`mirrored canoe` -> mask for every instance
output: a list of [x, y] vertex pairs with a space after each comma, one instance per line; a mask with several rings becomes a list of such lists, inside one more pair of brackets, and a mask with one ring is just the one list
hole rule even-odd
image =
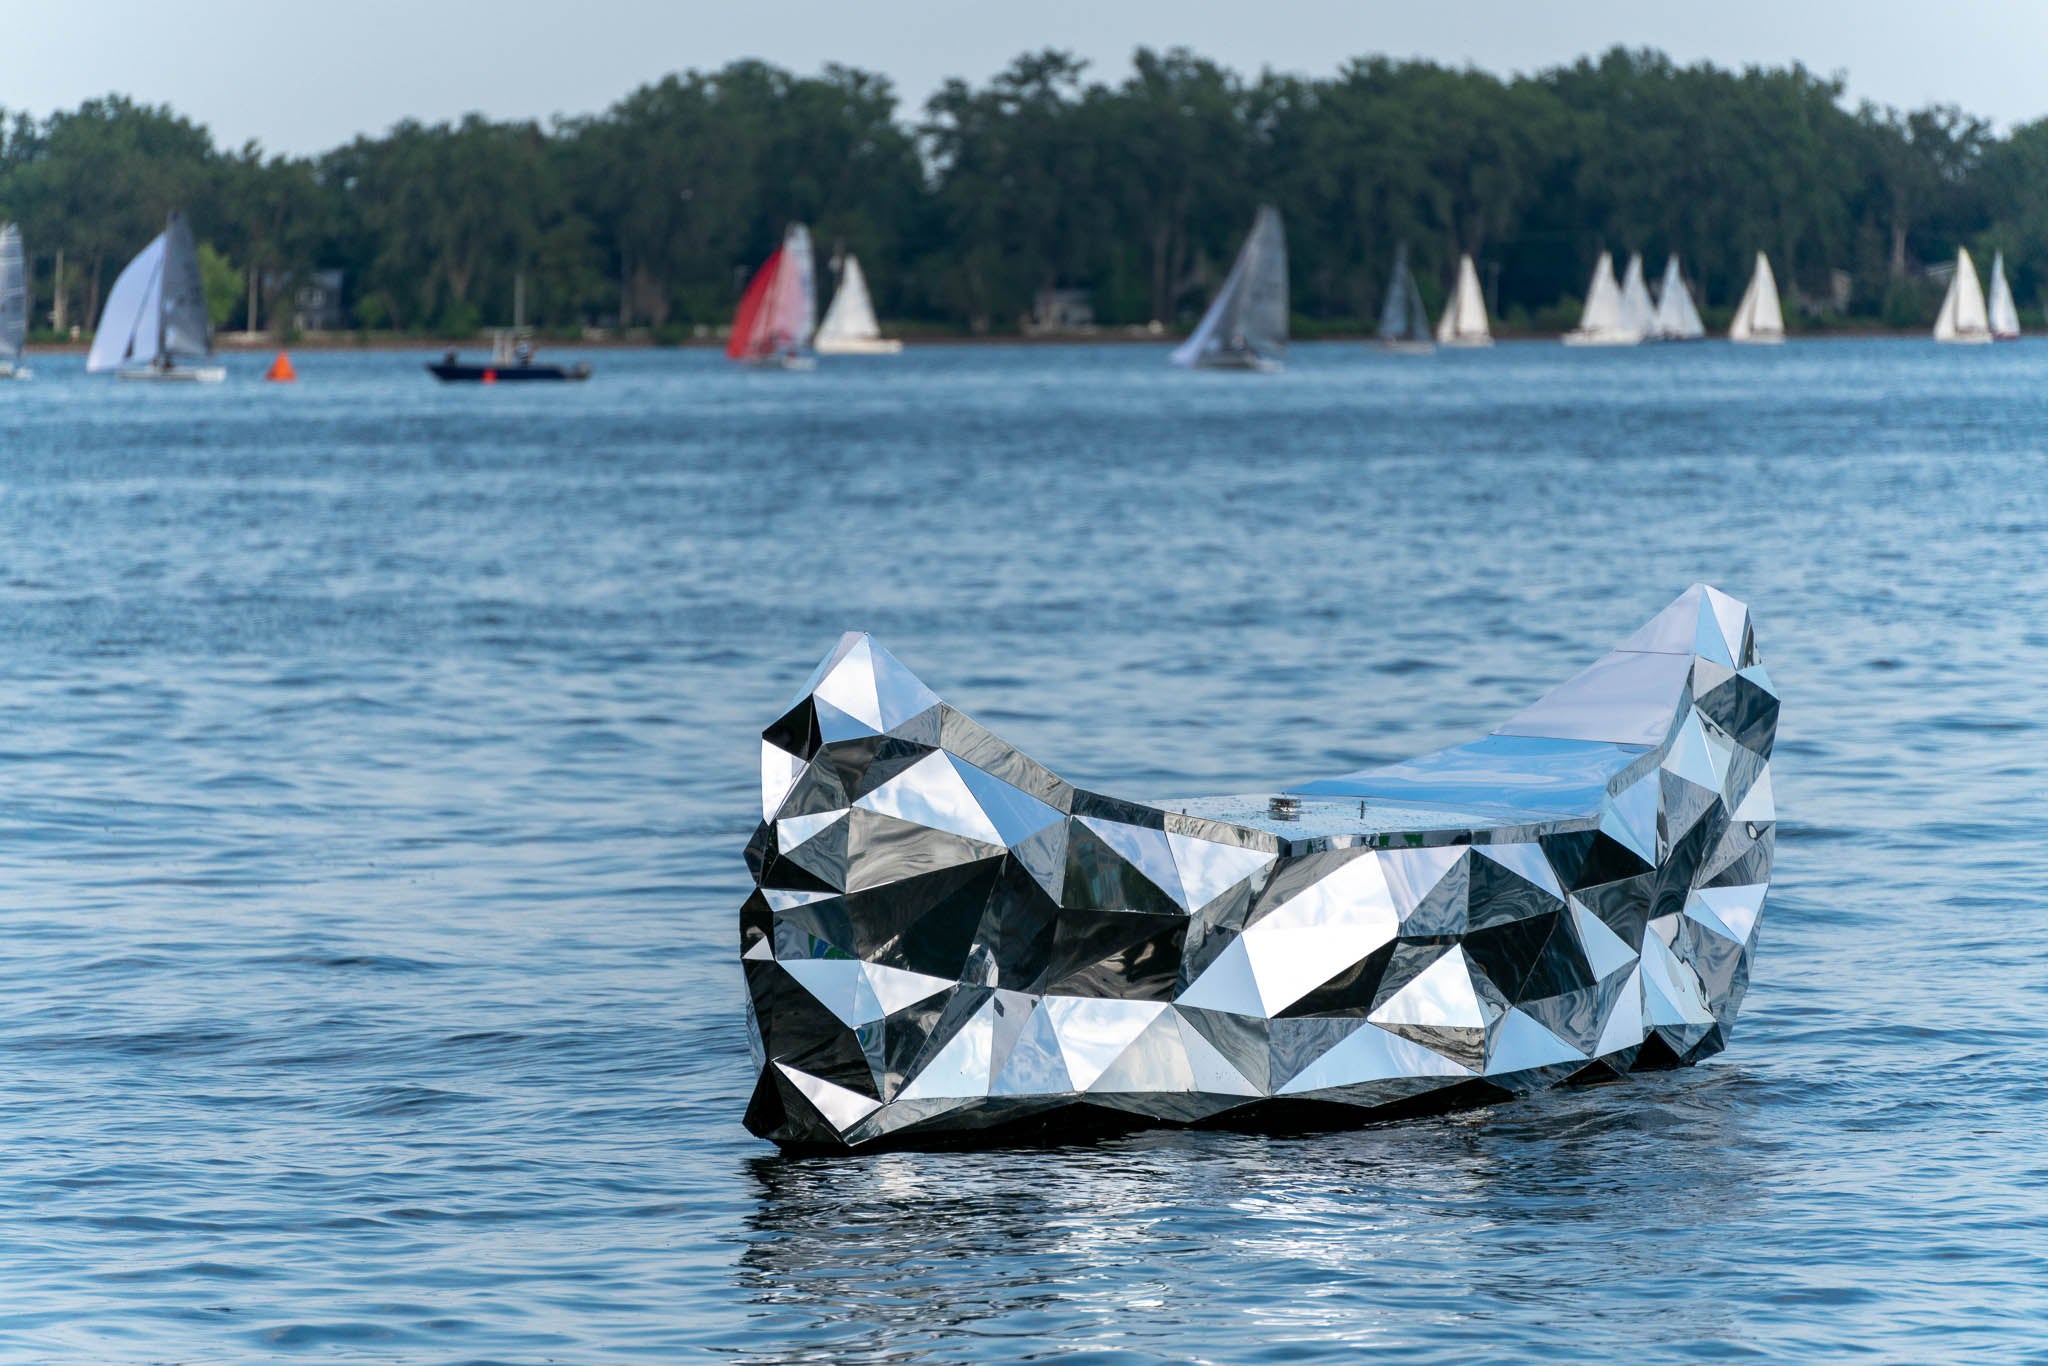
[[1779, 706], [1743, 603], [1696, 584], [1610, 653], [1480, 739], [1397, 763], [1248, 795], [1136, 801], [1074, 787], [944, 702], [867, 634], [846, 634], [762, 738], [762, 819], [745, 851], [756, 884], [738, 924], [756, 1078], [744, 1121], [753, 1133], [787, 1147], [835, 1149], [946, 1142], [1073, 1139], [1135, 1125], [1220, 1125], [1271, 1130], [1326, 1128], [1498, 1100], [1561, 1082], [1605, 1080], [1693, 1062], [1724, 1048], [1743, 996], [1772, 863], [1775, 817], [1769, 768]]

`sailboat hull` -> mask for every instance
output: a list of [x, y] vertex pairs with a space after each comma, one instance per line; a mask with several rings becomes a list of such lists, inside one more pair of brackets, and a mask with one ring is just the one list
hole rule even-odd
[[1447, 348], [1460, 349], [1485, 349], [1494, 346], [1494, 339], [1490, 336], [1457, 336], [1443, 339], [1439, 344]]
[[814, 340], [814, 350], [822, 355], [897, 355], [904, 349], [901, 339], [887, 338], [829, 338], [821, 336]]
[[739, 358], [739, 363], [751, 369], [805, 372], [815, 369], [816, 361], [814, 356], [806, 354], [782, 354]]
[[1961, 333], [1936, 338], [1938, 343], [1952, 345], [1988, 345], [1998, 339], [1988, 333]]
[[32, 372], [29, 367], [13, 362], [0, 362], [0, 380], [19, 380], [24, 381], [32, 378]]
[[226, 379], [226, 370], [221, 365], [158, 368], [154, 366], [121, 370], [116, 373], [120, 380], [130, 382], [200, 383], [219, 383]]
[[1422, 355], [1433, 354], [1436, 348], [1436, 343], [1424, 341], [1387, 340], [1376, 343], [1379, 349], [1390, 354], [1403, 355]]
[[1283, 363], [1279, 360], [1266, 358], [1249, 351], [1217, 351], [1203, 353], [1190, 363], [1189, 369], [1236, 371], [1259, 373], [1277, 373], [1283, 369]]
[[1766, 346], [1775, 346], [1784, 344], [1785, 338], [1782, 333], [1776, 333], [1727, 338], [1731, 343], [1739, 345]]
[[1568, 347], [1629, 347], [1638, 345], [1643, 339], [1640, 335], [1625, 333], [1591, 333], [1574, 331], [1563, 334], [1562, 341]]

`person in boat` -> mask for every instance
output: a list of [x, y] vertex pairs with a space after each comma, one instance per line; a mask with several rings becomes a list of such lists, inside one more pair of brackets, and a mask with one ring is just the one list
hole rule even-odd
[[444, 353], [444, 364], [452, 366], [458, 363], [458, 350], [451, 348]]
[[523, 367], [532, 365], [534, 348], [531, 342], [521, 341], [515, 348], [514, 352], [516, 363]]

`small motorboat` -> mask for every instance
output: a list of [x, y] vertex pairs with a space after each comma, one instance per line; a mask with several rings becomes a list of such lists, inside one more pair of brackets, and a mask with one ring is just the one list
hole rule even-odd
[[441, 361], [428, 364], [427, 369], [441, 381], [491, 384], [538, 381], [584, 381], [591, 376], [591, 368], [586, 362], [565, 366], [537, 363], [534, 359], [535, 349], [530, 341], [501, 332], [495, 339], [492, 357], [485, 363], [464, 362], [455, 349], [447, 351]]
[[739, 936], [756, 1078], [744, 1123], [785, 1148], [859, 1149], [1018, 1135], [1059, 1142], [1132, 1125], [1208, 1125], [1276, 1131], [1346, 1126], [1692, 1063], [1723, 1049], [1744, 994], [1773, 861], [1775, 813], [1769, 767], [1779, 708], [1743, 603], [1696, 584], [1603, 658], [1479, 740], [1397, 763], [1263, 793], [1136, 802], [1074, 787], [945, 703], [865, 633], [844, 635], [791, 708], [762, 733], [762, 819], [745, 852], [756, 887], [739, 911]]

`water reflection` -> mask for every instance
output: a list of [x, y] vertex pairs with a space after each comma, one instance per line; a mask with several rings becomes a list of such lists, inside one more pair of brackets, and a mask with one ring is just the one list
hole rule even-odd
[[738, 1267], [739, 1287], [763, 1316], [757, 1361], [787, 1360], [794, 1348], [823, 1359], [937, 1361], [1026, 1341], [1042, 1348], [1199, 1352], [1204, 1327], [1278, 1357], [1298, 1357], [1305, 1338], [1322, 1351], [1374, 1348], [1455, 1353], [1457, 1344], [1542, 1349], [1556, 1313], [1592, 1282], [1636, 1282], [1665, 1309], [1627, 1331], [1629, 1341], [1687, 1343], [1737, 1336], [1731, 1300], [1684, 1289], [1698, 1277], [1724, 1275], [1741, 1260], [1733, 1230], [1751, 1218], [1772, 1179], [1772, 1161], [1752, 1133], [1760, 1096], [1737, 1067], [1726, 1066], [1547, 1096], [1463, 1115], [1297, 1139], [1210, 1132], [1142, 1132], [1082, 1148], [896, 1153], [830, 1158], [757, 1157], [744, 1165], [756, 1197]]

